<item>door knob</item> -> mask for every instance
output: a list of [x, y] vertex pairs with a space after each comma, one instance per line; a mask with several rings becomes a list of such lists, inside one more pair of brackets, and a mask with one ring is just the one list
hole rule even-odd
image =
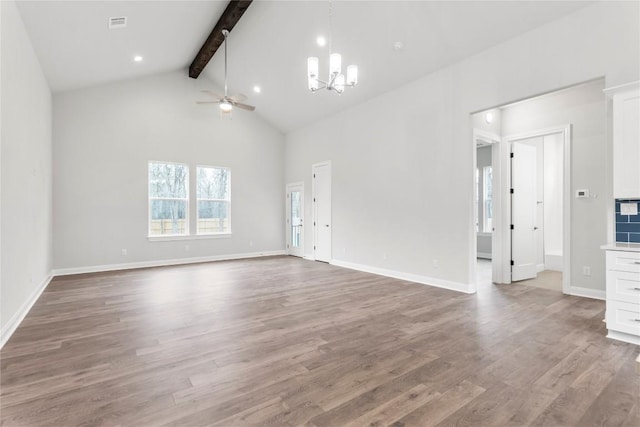
[[536, 230], [538, 230], [538, 228], [539, 227], [535, 226], [533, 228], [534, 232]]
[[324, 225], [327, 227], [329, 227], [329, 224]]

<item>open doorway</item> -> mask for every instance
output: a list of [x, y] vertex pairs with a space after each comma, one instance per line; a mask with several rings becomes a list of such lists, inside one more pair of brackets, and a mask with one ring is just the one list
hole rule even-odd
[[504, 138], [511, 149], [510, 165], [511, 169], [510, 201], [511, 207], [511, 222], [510, 226], [511, 244], [511, 281], [563, 292], [564, 250], [564, 194], [567, 190], [564, 184], [565, 172], [565, 144], [567, 156], [570, 151], [570, 125], [556, 128], [535, 131], [515, 136], [508, 136]]
[[[597, 79], [588, 82], [472, 114], [474, 154], [474, 194], [476, 203], [474, 211], [476, 242], [471, 246], [477, 289], [488, 283], [508, 284], [513, 282], [561, 291], [567, 294], [596, 297], [599, 291], [594, 291], [604, 279], [604, 269], [598, 244], [606, 239], [606, 202], [598, 194], [606, 194], [606, 116], [606, 104], [603, 92], [604, 79]], [[487, 146], [478, 135], [493, 134], [491, 174], [491, 236], [487, 236], [486, 221], [482, 216], [488, 199], [482, 194], [486, 189], [482, 150]], [[490, 261], [488, 256], [487, 241], [491, 242]]]
[[494, 264], [493, 263], [495, 246], [493, 242], [494, 230], [494, 215], [495, 207], [493, 198], [494, 186], [494, 177], [493, 168], [495, 163], [499, 161], [499, 146], [500, 138], [496, 133], [474, 128], [474, 139], [476, 147], [475, 186], [475, 223], [477, 258], [477, 283], [481, 286], [490, 285], [492, 281]]

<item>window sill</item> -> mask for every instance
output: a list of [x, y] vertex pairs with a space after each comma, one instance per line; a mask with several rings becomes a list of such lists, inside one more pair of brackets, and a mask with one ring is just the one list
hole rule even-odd
[[210, 239], [228, 238], [232, 237], [232, 233], [231, 232], [227, 233], [206, 234], [190, 235], [180, 235], [158, 236], [149, 236], [147, 237], [150, 242], [165, 241], [195, 240]]

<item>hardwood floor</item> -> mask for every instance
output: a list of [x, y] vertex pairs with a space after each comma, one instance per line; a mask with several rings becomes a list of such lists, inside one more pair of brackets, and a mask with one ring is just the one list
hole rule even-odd
[[289, 257], [267, 258], [73, 276], [55, 278], [1, 353], [1, 417], [3, 426], [153, 425], [394, 426], [497, 426], [640, 425], [640, 376], [634, 372], [638, 347], [605, 338], [604, 303], [521, 285], [486, 286], [473, 296]]

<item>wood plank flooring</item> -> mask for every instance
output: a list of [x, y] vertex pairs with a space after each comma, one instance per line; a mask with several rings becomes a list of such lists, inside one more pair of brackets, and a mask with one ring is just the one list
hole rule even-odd
[[565, 426], [640, 426], [640, 376], [634, 372], [638, 347], [605, 338], [604, 303], [523, 285], [482, 286], [474, 296], [288, 257], [253, 259], [55, 278], [0, 354], [0, 405], [2, 426], [73, 426], [77, 425], [270, 426]]

